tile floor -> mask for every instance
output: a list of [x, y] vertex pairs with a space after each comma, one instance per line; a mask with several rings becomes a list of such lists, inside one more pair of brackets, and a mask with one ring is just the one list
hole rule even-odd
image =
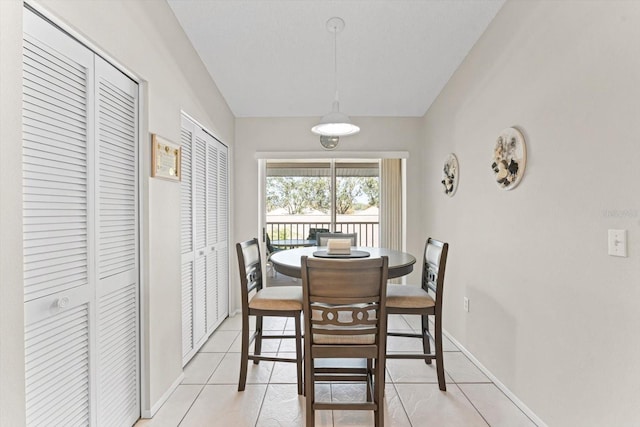
[[[249, 364], [247, 387], [244, 392], [237, 392], [240, 352], [241, 316], [234, 316], [224, 322], [185, 368], [183, 381], [152, 419], [140, 420], [135, 427], [180, 426], [240, 427], [249, 426], [280, 426], [287, 427], [304, 426], [304, 398], [297, 395], [295, 365], [290, 363], [262, 362], [258, 365]], [[445, 338], [445, 367], [447, 378], [447, 392], [441, 392], [438, 388], [434, 364], [430, 366], [418, 360], [388, 360], [385, 396], [385, 427], [412, 426], [416, 427], [429, 426], [445, 427], [452, 426], [505, 426], [512, 427], [536, 425], [516, 406], [449, 340]], [[316, 411], [316, 426], [373, 426], [373, 415], [367, 411]], [[344, 401], [364, 394], [363, 384], [319, 384], [316, 393], [318, 397]], [[262, 351], [277, 354], [295, 353], [293, 340], [266, 340]], [[387, 350], [398, 352], [407, 351], [420, 345], [417, 339], [389, 337]], [[415, 316], [390, 316], [389, 330], [411, 330]], [[274, 331], [293, 330], [293, 322], [283, 318], [265, 319], [265, 329]]]

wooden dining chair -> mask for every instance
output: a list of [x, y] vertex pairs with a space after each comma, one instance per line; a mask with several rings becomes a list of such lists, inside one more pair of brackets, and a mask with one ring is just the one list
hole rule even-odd
[[317, 240], [317, 233], [322, 233], [331, 231], [327, 228], [309, 228], [309, 235], [307, 236], [307, 240]]
[[271, 243], [270, 237], [268, 233], [265, 233], [266, 259], [266, 267], [267, 267], [266, 271], [268, 277], [277, 277], [277, 272], [273, 266], [270, 260], [271, 255], [283, 249], [274, 247]]
[[[421, 334], [394, 332], [388, 332], [388, 336], [417, 338], [422, 340], [423, 352], [419, 353], [408, 353], [386, 354], [387, 359], [423, 359], [429, 365], [435, 358], [439, 389], [446, 392], [446, 384], [444, 372], [442, 341], [442, 302], [445, 271], [449, 244], [428, 237], [425, 247], [423, 259], [422, 280], [421, 286], [393, 284], [389, 284], [387, 288], [387, 314], [421, 315]], [[429, 332], [429, 316], [434, 316], [434, 333]], [[431, 339], [435, 345], [435, 352], [431, 351]]]
[[[303, 256], [301, 260], [303, 291], [303, 305], [305, 332], [305, 371], [306, 427], [315, 426], [315, 410], [374, 410], [375, 426], [383, 427], [383, 397], [385, 378], [386, 330], [385, 298], [388, 273], [388, 258], [346, 259], [320, 259]], [[316, 381], [335, 381], [356, 382], [361, 381], [366, 383], [366, 394], [360, 402], [316, 402], [315, 385]], [[318, 359], [346, 359], [366, 359], [366, 367], [315, 366]]]
[[358, 237], [357, 233], [331, 233], [319, 232], [316, 234], [317, 238], [317, 246], [327, 246], [327, 241], [330, 239], [351, 239], [351, 246], [357, 246]]
[[[264, 287], [260, 252], [258, 239], [253, 239], [236, 244], [240, 276], [242, 305], [242, 322], [241, 361], [238, 391], [245, 390], [248, 365], [248, 360], [253, 360], [254, 364], [258, 364], [262, 360], [268, 361], [296, 363], [297, 372], [298, 394], [303, 394], [302, 371], [302, 333], [301, 324], [302, 302], [302, 289], [298, 287]], [[261, 355], [262, 339], [290, 339], [295, 339], [296, 347], [296, 358], [272, 357]], [[264, 335], [263, 330], [263, 318], [268, 316], [293, 318], [295, 322], [295, 335], [279, 334]], [[250, 316], [255, 316], [256, 322], [255, 330], [250, 338], [249, 333], [250, 328], [249, 321]], [[253, 341], [255, 345], [253, 354], [249, 354], [249, 346]]]

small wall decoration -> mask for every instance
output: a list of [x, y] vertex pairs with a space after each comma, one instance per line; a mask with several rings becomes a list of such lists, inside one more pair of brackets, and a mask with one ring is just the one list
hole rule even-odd
[[526, 162], [526, 147], [524, 138], [521, 132], [513, 127], [510, 127], [503, 130], [498, 137], [495, 145], [491, 167], [494, 173], [494, 177], [499, 188], [510, 190], [516, 187], [521, 180], [524, 173]]
[[444, 193], [450, 197], [454, 195], [457, 189], [459, 178], [459, 167], [458, 163], [457, 158], [454, 153], [450, 153], [444, 163], [442, 179], [441, 183], [444, 187]]
[[150, 176], [175, 181], [180, 181], [181, 177], [180, 173], [181, 157], [181, 147], [170, 142], [155, 134], [152, 134], [152, 175]]

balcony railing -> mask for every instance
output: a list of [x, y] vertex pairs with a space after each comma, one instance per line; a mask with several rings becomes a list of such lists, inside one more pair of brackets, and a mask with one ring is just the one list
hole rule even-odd
[[271, 240], [294, 239], [306, 239], [309, 235], [310, 228], [319, 228], [328, 229], [332, 231], [347, 233], [357, 233], [358, 237], [358, 246], [375, 247], [379, 246], [379, 222], [337, 222], [333, 231], [330, 222], [267, 222], [266, 227], [266, 233], [268, 233]]

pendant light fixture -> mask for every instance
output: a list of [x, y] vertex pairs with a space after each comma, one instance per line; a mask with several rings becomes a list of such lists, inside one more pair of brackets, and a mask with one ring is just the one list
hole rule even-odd
[[336, 148], [339, 142], [339, 136], [320, 135], [320, 142], [324, 149], [331, 150], [335, 148]]
[[[338, 137], [356, 134], [360, 131], [360, 128], [352, 123], [349, 117], [339, 111], [338, 85], [337, 64], [337, 34], [343, 30], [345, 26], [345, 21], [338, 17], [332, 17], [327, 22], [327, 31], [334, 33], [334, 82], [335, 96], [332, 111], [321, 118], [320, 122], [311, 129], [313, 133], [321, 135], [321, 142], [324, 147], [330, 149], [335, 148], [338, 142]], [[325, 144], [330, 140], [332, 144]], [[325, 137], [332, 137], [330, 139]], [[325, 140], [323, 141], [323, 135]]]

